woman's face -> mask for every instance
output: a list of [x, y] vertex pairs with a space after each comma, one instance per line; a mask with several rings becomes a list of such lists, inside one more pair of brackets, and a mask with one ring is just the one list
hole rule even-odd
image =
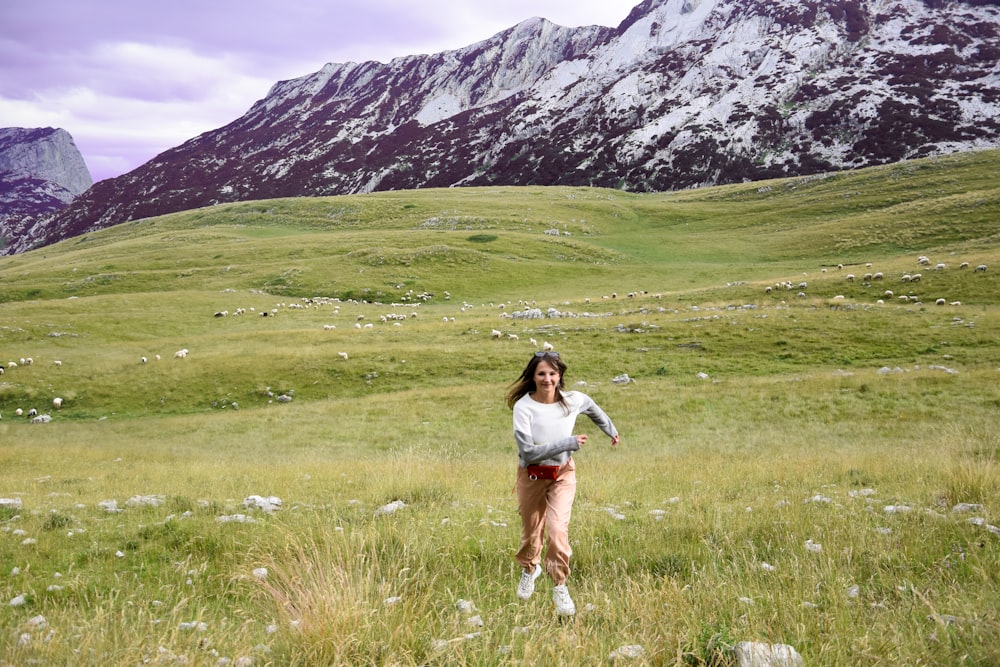
[[533, 377], [537, 391], [552, 391], [559, 386], [561, 377], [560, 373], [556, 367], [546, 360], [542, 360], [536, 366]]

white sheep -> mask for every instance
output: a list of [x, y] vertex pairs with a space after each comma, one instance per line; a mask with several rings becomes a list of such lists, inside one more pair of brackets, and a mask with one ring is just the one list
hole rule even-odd
[[493, 329], [491, 333], [491, 337], [494, 339], [500, 339], [502, 336], [502, 332], [498, 330], [494, 329]]
[[943, 270], [947, 267], [945, 263], [937, 263], [934, 268], [934, 270]]
[[547, 341], [543, 343], [543, 350], [546, 351], [550, 351], [548, 352], [554, 351], [554, 346]]
[[510, 333], [511, 334], [507, 334], [508, 341], [509, 340], [519, 340], [518, 335]]
[[348, 360], [348, 354], [345, 352], [338, 352], [338, 356], [340, 356], [344, 361]]
[[536, 339], [534, 338], [529, 338], [529, 342], [533, 347], [537, 347], [538, 345], [538, 343]]
[[882, 272], [874, 272], [872, 276], [872, 280], [882, 280], [884, 276]]
[[174, 358], [179, 358], [177, 359], [186, 358], [189, 352], [187, 348], [179, 350], [174, 354]]
[[855, 275], [853, 274], [848, 274], [845, 276], [845, 280], [850, 282], [855, 280]]
[[62, 361], [60, 360], [54, 360], [53, 362], [55, 366], [60, 367], [62, 366]]
[[942, 298], [938, 298], [935, 303], [939, 306], [943, 306], [947, 304], [946, 299]]
[[975, 271], [978, 272], [986, 272], [987, 268], [987, 264], [981, 264], [977, 266], [976, 265]]
[[147, 357], [143, 356], [142, 356], [140, 360], [141, 365], [142, 364], [146, 364], [148, 361]]
[[968, 261], [965, 261], [961, 263], [959, 267], [961, 269], [965, 269], [969, 267], [970, 265]]
[[60, 397], [55, 397], [52, 403], [54, 408], [57, 409], [61, 409], [63, 403], [63, 399]]
[[923, 274], [917, 273], [913, 274], [912, 273], [911, 279], [910, 277], [911, 282], [917, 282], [921, 280]]

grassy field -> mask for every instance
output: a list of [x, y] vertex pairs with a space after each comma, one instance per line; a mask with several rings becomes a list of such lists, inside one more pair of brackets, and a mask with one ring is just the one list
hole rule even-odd
[[[128, 223], [0, 262], [0, 522], [0, 665], [590, 665], [734, 665], [739, 641], [792, 645], [810, 665], [992, 665], [1000, 663], [1000, 225], [1000, 151], [987, 151], [839, 174], [662, 194], [578, 188], [494, 188], [431, 190], [226, 205]], [[518, 520], [512, 488], [517, 457], [503, 391], [545, 341], [569, 362], [568, 384], [586, 391], [613, 417], [623, 437], [616, 450], [585, 419], [578, 426], [593, 437], [577, 455], [579, 488], [572, 525], [574, 620], [556, 620], [547, 581], [527, 603], [516, 599]], [[254, 505], [253, 497], [281, 499], [273, 512]]]

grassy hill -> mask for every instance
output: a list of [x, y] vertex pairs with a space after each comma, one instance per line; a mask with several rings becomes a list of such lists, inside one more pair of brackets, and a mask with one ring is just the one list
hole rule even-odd
[[[661, 194], [581, 188], [472, 188], [236, 203], [128, 223], [0, 261], [0, 478], [0, 498], [19, 499], [21, 509], [0, 509], [0, 601], [26, 600], [0, 609], [0, 652], [10, 664], [48, 663], [129, 664], [151, 659], [253, 656], [254, 664], [538, 664], [602, 662], [621, 645], [642, 644], [646, 664], [733, 664], [732, 644], [741, 639], [793, 644], [811, 664], [995, 662], [1000, 659], [1000, 537], [985, 527], [1000, 525], [1000, 431], [996, 427], [1000, 365], [1000, 151], [985, 151], [845, 173]], [[569, 363], [568, 385], [579, 385], [610, 413], [624, 434], [619, 451], [597, 445], [579, 453], [581, 484], [573, 530], [579, 618], [570, 627], [553, 622], [546, 600], [515, 604], [517, 513], [509, 493], [515, 459], [503, 391], [541, 343], [551, 342]], [[279, 495], [287, 508], [244, 530], [217, 523], [251, 494]], [[474, 597], [486, 625], [473, 640], [454, 598]], [[151, 495], [161, 500], [109, 515], [98, 503]], [[408, 505], [402, 519], [378, 517], [375, 508], [399, 498]], [[950, 513], [958, 502], [975, 505], [976, 525]], [[40, 613], [57, 633], [51, 642], [28, 621]], [[884, 516], [883, 506], [905, 505], [915, 510], [903, 518]], [[822, 556], [802, 553], [805, 539], [826, 542]], [[262, 584], [248, 573], [263, 564], [277, 575]], [[30, 424], [30, 409], [52, 416], [51, 424]], [[193, 619], [208, 623], [201, 634], [178, 629]], [[397, 595], [404, 603], [387, 611], [382, 601]]]

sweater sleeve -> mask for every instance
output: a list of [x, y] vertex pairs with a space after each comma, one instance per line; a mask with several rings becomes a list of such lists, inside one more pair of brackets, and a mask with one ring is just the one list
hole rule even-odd
[[585, 415], [591, 419], [595, 425], [599, 428], [607, 435], [613, 439], [618, 433], [617, 429], [607, 414], [588, 396], [581, 394], [583, 401], [580, 408], [580, 413]]

